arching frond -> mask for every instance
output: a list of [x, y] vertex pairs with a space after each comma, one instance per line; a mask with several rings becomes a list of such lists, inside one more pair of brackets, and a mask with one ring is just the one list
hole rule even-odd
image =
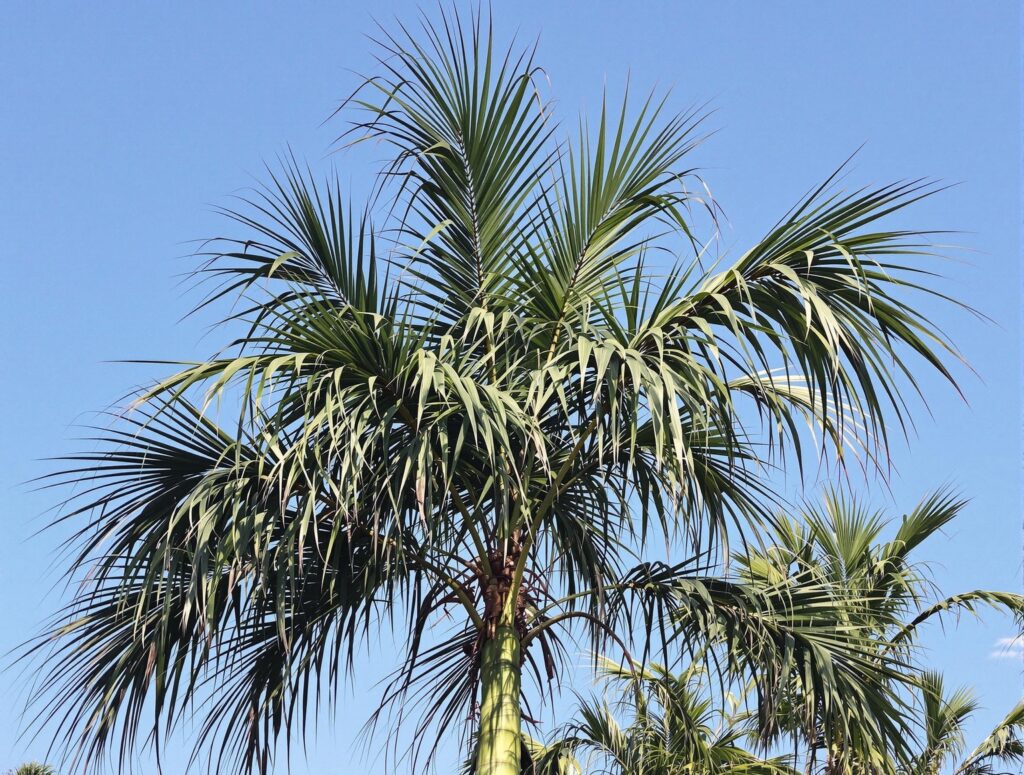
[[805, 734], [813, 736], [819, 723], [860, 752], [874, 752], [870, 765], [885, 768], [889, 752], [899, 761], [910, 758], [908, 709], [899, 690], [914, 678], [908, 664], [893, 657], [880, 657], [873, 627], [857, 623], [857, 612], [871, 604], [869, 599], [846, 593], [812, 576], [769, 583], [762, 581], [748, 583], [694, 576], [681, 569], [645, 563], [625, 577], [619, 607], [629, 623], [622, 629], [655, 632], [651, 629], [671, 622], [666, 636], [696, 657], [705, 649], [718, 649], [709, 657], [714, 665], [726, 665], [729, 674], [749, 679], [756, 686], [761, 735], [771, 740], [781, 732], [779, 710], [783, 705]]
[[[844, 431], [858, 434], [866, 447], [878, 444], [884, 452], [887, 437], [885, 415], [892, 410], [901, 423], [906, 419], [906, 402], [892, 386], [897, 375], [916, 385], [909, 355], [916, 356], [953, 382], [944, 357], [957, 355], [941, 334], [912, 306], [899, 298], [901, 291], [931, 292], [921, 283], [921, 270], [910, 261], [914, 255], [929, 255], [932, 249], [926, 232], [878, 230], [877, 222], [937, 191], [919, 180], [845, 194], [833, 186], [838, 172], [788, 213], [764, 239], [718, 273], [698, 279], [692, 291], [682, 298], [665, 298], [638, 333], [647, 346], [688, 351], [694, 330], [702, 333], [723, 362], [749, 372], [779, 367], [806, 383], [817, 417], [851, 411], [864, 422], [863, 429], [836, 424], [830, 441], [842, 448]], [[778, 419], [783, 422], [789, 411], [781, 406]]]

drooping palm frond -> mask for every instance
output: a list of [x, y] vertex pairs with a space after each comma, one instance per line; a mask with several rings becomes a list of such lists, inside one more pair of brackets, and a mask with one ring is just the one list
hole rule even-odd
[[874, 752], [871, 765], [885, 771], [887, 751], [896, 761], [908, 759], [911, 752], [907, 742], [912, 734], [908, 706], [901, 691], [914, 678], [911, 666], [897, 656], [880, 656], [875, 629], [858, 620], [858, 614], [872, 602], [868, 599], [809, 576], [768, 581], [753, 579], [742, 581], [693, 576], [674, 568], [646, 565], [636, 569], [623, 586], [623, 611], [634, 610], [626, 615], [630, 626], [644, 632], [656, 627], [693, 658], [699, 658], [735, 680], [749, 681], [755, 690], [759, 734], [765, 741], [776, 741], [789, 723], [812, 739], [822, 726], [860, 752]]
[[[50, 636], [34, 647], [48, 654], [50, 670], [39, 690], [53, 697], [40, 714], [52, 715], [65, 706], [59, 725], [68, 745], [83, 738], [89, 743], [78, 752], [82, 766], [101, 757], [112, 740], [120, 740], [119, 756], [126, 756], [140, 730], [147, 730], [143, 697], [153, 699], [153, 736], [185, 707], [202, 708], [201, 740], [223, 725], [223, 753], [229, 751], [250, 767], [268, 767], [267, 738], [303, 729], [291, 716], [312, 700], [309, 671], [343, 671], [357, 640], [374, 621], [382, 600], [415, 593], [422, 571], [407, 553], [417, 554], [406, 530], [362, 521], [357, 514], [318, 515], [316, 525], [304, 525], [303, 516], [323, 494], [305, 483], [285, 483], [272, 447], [256, 450], [256, 440], [237, 440], [188, 403], [178, 400], [167, 404], [148, 404], [122, 421], [126, 429], [107, 432], [101, 451], [76, 455], [52, 485], [73, 480], [79, 487], [64, 520], [83, 520], [72, 542], [80, 548], [76, 563], [90, 570], [85, 587], [61, 615]], [[287, 442], [279, 438], [278, 454]]]
[[985, 607], [1004, 611], [1013, 615], [1019, 624], [1024, 622], [1024, 596], [1014, 593], [986, 590], [975, 590], [953, 595], [936, 602], [919, 612], [913, 620], [903, 626], [893, 637], [893, 645], [903, 643], [911, 639], [921, 625], [927, 621], [947, 613], [966, 612], [977, 616], [980, 608]]
[[[839, 171], [788, 213], [765, 238], [732, 264], [712, 276], [699, 277], [694, 290], [681, 299], [666, 299], [641, 335], [670, 345], [688, 338], [685, 332], [704, 331], [708, 346], [746, 372], [779, 367], [804, 379], [819, 417], [836, 413], [835, 442], [841, 430], [859, 435], [866, 445], [886, 444], [885, 413], [891, 409], [902, 424], [907, 404], [892, 387], [896, 374], [916, 384], [904, 352], [918, 355], [952, 381], [952, 377], [941, 356], [956, 353], [914, 308], [892, 294], [907, 290], [930, 292], [919, 283], [920, 270], [907, 259], [931, 250], [926, 232], [874, 230], [878, 221], [935, 192], [926, 182], [914, 181], [846, 194], [832, 186]], [[840, 422], [850, 410], [864, 425], [851, 428]], [[775, 420], [784, 421], [790, 410], [784, 407]]]

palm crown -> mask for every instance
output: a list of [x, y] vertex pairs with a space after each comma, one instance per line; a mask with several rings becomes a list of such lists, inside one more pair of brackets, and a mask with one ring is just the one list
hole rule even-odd
[[[219, 356], [181, 369], [149, 390], [102, 435], [99, 450], [76, 455], [54, 481], [81, 483], [63, 518], [77, 525], [74, 568], [89, 577], [54, 627], [56, 656], [41, 688], [41, 718], [59, 717], [64, 736], [90, 762], [111, 748], [125, 758], [142, 728], [156, 735], [192, 703], [200, 714], [198, 744], [246, 770], [267, 770], [278, 738], [300, 734], [325, 681], [334, 689], [358, 646], [385, 619], [402, 628], [409, 646], [391, 700], [404, 702], [423, 687], [425, 719], [444, 728], [474, 709], [479, 771], [504, 774], [518, 767], [522, 668], [542, 679], [556, 671], [565, 629], [577, 623], [600, 645], [610, 638], [627, 647], [655, 632], [665, 643], [719, 625], [748, 661], [808, 645], [804, 666], [825, 658], [824, 682], [863, 678], [842, 653], [855, 628], [822, 645], [799, 637], [813, 622], [772, 616], [793, 603], [705, 577], [723, 540], [769, 520], [774, 497], [765, 472], [787, 448], [800, 459], [806, 421], [820, 429], [824, 452], [856, 448], [872, 461], [886, 454], [886, 422], [906, 415], [898, 390], [917, 358], [944, 373], [949, 346], [901, 294], [924, 291], [914, 256], [928, 254], [928, 234], [882, 230], [877, 222], [935, 189], [918, 181], [842, 193], [832, 178], [808, 195], [738, 259], [709, 266], [695, 235], [694, 212], [714, 213], [687, 161], [702, 131], [700, 114], [670, 114], [663, 100], [623, 101], [565, 141], [539, 89], [532, 51], [498, 50], [484, 20], [449, 17], [415, 35], [402, 30], [379, 41], [381, 74], [368, 79], [343, 109], [357, 116], [346, 137], [381, 141], [394, 151], [373, 205], [360, 210], [344, 200], [337, 180], [321, 186], [294, 164], [231, 216], [245, 233], [222, 241], [203, 271], [217, 283], [205, 303], [241, 299], [228, 318], [243, 331]], [[677, 566], [652, 563], [644, 551], [656, 537], [686, 561]], [[430, 638], [427, 625], [453, 610], [462, 617], [450, 637]], [[218, 423], [214, 407], [237, 405]], [[668, 267], [652, 256], [682, 256]]]
[[[921, 667], [921, 651], [915, 640], [923, 623], [950, 613], [980, 613], [981, 607], [1000, 608], [1014, 614], [1018, 624], [1024, 619], [1024, 597], [1015, 593], [976, 589], [945, 596], [929, 576], [926, 565], [916, 558], [923, 546], [962, 512], [966, 502], [945, 489], [930, 493], [896, 523], [856, 499], [833, 490], [827, 493], [821, 505], [809, 504], [797, 514], [778, 514], [762, 546], [735, 557], [738, 575], [748, 587], [828, 588], [843, 604], [834, 608], [836, 628], [852, 627], [869, 635], [865, 648], [866, 665], [874, 658], [891, 687], [890, 704], [913, 709], [916, 748], [892, 734], [878, 734], [872, 727], [884, 719], [883, 713], [864, 714], [851, 707], [848, 696], [822, 698], [795, 684], [762, 725], [761, 734], [768, 741], [781, 742], [787, 736], [806, 745], [804, 760], [828, 775], [832, 773], [938, 773], [963, 720], [961, 710], [972, 712], [966, 693], [956, 694], [951, 705], [942, 696], [942, 679]], [[887, 676], [885, 668], [897, 667]]]

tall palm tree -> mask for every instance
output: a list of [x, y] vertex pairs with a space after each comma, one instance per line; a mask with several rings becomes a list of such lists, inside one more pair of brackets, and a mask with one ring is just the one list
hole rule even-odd
[[[670, 113], [665, 99], [624, 100], [564, 139], [542, 94], [532, 50], [498, 49], [484, 20], [448, 16], [418, 33], [381, 33], [380, 68], [346, 104], [351, 142], [376, 140], [392, 151], [377, 197], [362, 210], [345, 201], [337, 179], [321, 185], [293, 164], [230, 215], [242, 233], [218, 243], [202, 273], [216, 283], [204, 303], [231, 302], [226, 350], [203, 362], [181, 364], [99, 434], [98, 449], [73, 456], [52, 483], [78, 487], [62, 519], [74, 525], [72, 576], [83, 582], [38, 648], [52, 657], [38, 687], [40, 722], [53, 721], [84, 767], [109, 751], [124, 760], [141, 740], [158, 741], [186, 708], [198, 719], [197, 747], [213, 749], [212, 764], [266, 772], [279, 738], [292, 745], [355, 657], [381, 626], [399, 627], [409, 648], [384, 705], [401, 715], [415, 699], [438, 734], [468, 714], [474, 720], [478, 772], [493, 775], [519, 771], [523, 673], [544, 680], [557, 672], [562, 638], [588, 634], [596, 650], [614, 641], [644, 654], [651, 641], [699, 643], [707, 631], [726, 632], [740, 661], [799, 660], [822, 692], [862, 683], [860, 712], [884, 705], [861, 666], [855, 628], [825, 637], [787, 614], [787, 602], [708, 577], [706, 568], [726, 541], [772, 518], [769, 467], [806, 455], [805, 421], [818, 426], [822, 451], [839, 459], [852, 445], [879, 462], [886, 455], [887, 425], [907, 416], [901, 393], [919, 362], [946, 375], [950, 346], [917, 311], [929, 235], [878, 223], [936, 189], [920, 180], [842, 193], [834, 175], [805, 197], [740, 257], [710, 262], [696, 235], [701, 211], [714, 215], [688, 160], [702, 133], [700, 113]], [[649, 547], [667, 545], [685, 561], [673, 566], [652, 562]]]
[[845, 604], [832, 609], [841, 616], [835, 625], [869, 633], [869, 650], [877, 655], [880, 664], [894, 657], [898, 667], [893, 701], [910, 708], [909, 690], [924, 695], [922, 722], [926, 754], [903, 745], [896, 749], [879, 744], [872, 717], [849, 711], [848, 702], [828, 703], [794, 683], [779, 711], [769, 718], [768, 739], [787, 734], [803, 738], [808, 746], [806, 759], [810, 767], [817, 763], [824, 773], [929, 773], [953, 751], [940, 746], [955, 743], [962, 719], [977, 707], [967, 692], [943, 699], [941, 677], [921, 669], [914, 639], [922, 623], [953, 610], [977, 614], [982, 606], [1006, 610], [1024, 623], [1024, 597], [1014, 593], [978, 589], [945, 597], [929, 578], [926, 566], [915, 558], [916, 551], [960, 514], [966, 503], [946, 489], [923, 498], [898, 524], [837, 491], [827, 493], [821, 506], [809, 504], [797, 514], [779, 514], [767, 531], [763, 545], [735, 556], [739, 577], [750, 588], [765, 585], [832, 589]]

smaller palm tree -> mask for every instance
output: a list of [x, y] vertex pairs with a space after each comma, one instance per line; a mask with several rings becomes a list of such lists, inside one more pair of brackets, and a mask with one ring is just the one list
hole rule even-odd
[[978, 703], [971, 691], [963, 687], [947, 694], [941, 674], [927, 671], [920, 678], [921, 702], [925, 732], [922, 749], [901, 775], [937, 775], [941, 772], [950, 772], [956, 775], [1012, 775], [1020, 772], [1024, 759], [1024, 700], [1020, 701], [980, 744], [970, 752], [966, 752], [965, 723], [978, 708]]
[[35, 762], [30, 762], [21, 765], [16, 769], [8, 771], [8, 775], [56, 775], [56, 771], [52, 766]]
[[[796, 685], [766, 718], [765, 738], [779, 742], [786, 737], [804, 741], [808, 768], [826, 773], [895, 773], [921, 775], [939, 771], [934, 760], [944, 761], [962, 752], [955, 744], [963, 719], [977, 707], [969, 693], [960, 692], [941, 700], [941, 680], [916, 664], [915, 638], [922, 623], [952, 611], [978, 614], [981, 607], [1004, 609], [1024, 621], [1024, 596], [1012, 593], [979, 589], [943, 597], [927, 574], [925, 565], [913, 558], [916, 550], [960, 514], [966, 502], [947, 491], [938, 491], [925, 498], [896, 524], [852, 498], [833, 491], [827, 494], [821, 506], [809, 505], [798, 515], [778, 515], [763, 548], [735, 555], [742, 583], [751, 587], [788, 585], [791, 590], [827, 588], [847, 605], [831, 607], [838, 626], [869, 634], [862, 655], [869, 670], [873, 660], [897, 669], [878, 673], [882, 681], [892, 683], [891, 698], [900, 705], [912, 701], [903, 695], [906, 685], [926, 692], [922, 719], [924, 754], [907, 744], [912, 736], [890, 728], [884, 735], [878, 734], [879, 717], [851, 711], [849, 696], [813, 694]], [[1002, 751], [1007, 757], [1017, 751], [1019, 723], [1012, 714], [1000, 728], [1009, 736], [1004, 743], [994, 742], [970, 754], [985, 763]], [[981, 775], [995, 770], [965, 769], [959, 772]]]
[[[755, 728], [747, 723], [749, 714], [727, 710], [739, 704], [713, 693], [705, 670], [696, 662], [678, 674], [656, 664], [623, 666], [609, 660], [602, 660], [602, 676], [614, 691], [614, 697], [581, 701], [578, 720], [565, 728], [558, 740], [544, 747], [539, 747], [528, 773], [559, 775], [575, 771], [598, 772], [613, 775], [668, 775], [675, 772], [691, 775], [795, 775], [795, 771], [780, 758], [768, 759], [746, 749], [744, 742], [755, 739]], [[579, 762], [585, 753], [588, 766], [581, 770]], [[624, 725], [616, 717], [624, 715], [630, 720]]]

